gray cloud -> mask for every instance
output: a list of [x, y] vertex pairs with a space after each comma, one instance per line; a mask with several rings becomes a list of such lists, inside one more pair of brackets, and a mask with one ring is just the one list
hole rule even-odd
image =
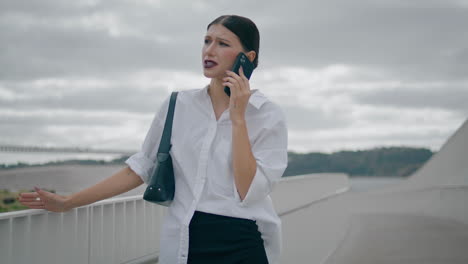
[[[1, 37], [0, 66], [3, 70], [0, 74], [1, 79], [31, 79], [45, 77], [95, 75], [104, 76], [109, 73], [120, 74], [147, 68], [186, 69], [197, 70], [201, 69], [200, 54], [204, 28], [197, 25], [182, 23], [181, 18], [153, 5], [145, 9], [145, 5], [122, 2], [114, 2], [110, 5], [101, 3], [89, 6], [76, 4], [64, 5], [54, 5], [56, 1], [49, 1], [43, 6], [16, 4], [12, 2], [5, 4], [0, 22]], [[179, 16], [183, 17], [187, 15], [187, 10], [183, 13], [179, 10]], [[193, 19], [197, 14], [191, 14]]]
[[353, 97], [357, 103], [377, 106], [381, 105], [399, 108], [423, 108], [430, 109], [436, 108], [455, 111], [459, 113], [462, 116], [468, 116], [468, 105], [466, 101], [468, 97], [468, 84], [462, 84], [452, 85], [448, 84], [444, 85], [438, 85], [434, 88], [429, 84], [412, 87], [403, 85], [399, 87], [376, 89], [356, 93]]
[[[463, 26], [468, 24], [468, 10], [455, 2], [425, 1], [406, 3], [399, 1], [363, 1], [352, 3], [297, 1], [285, 8], [282, 2], [264, 3], [264, 12], [249, 11], [250, 1], [239, 1], [236, 10], [243, 10], [257, 21], [262, 32], [262, 47], [260, 60], [265, 62], [265, 67], [288, 64], [310, 67], [319, 67], [336, 63], [375, 67], [399, 78], [416, 79], [466, 79], [468, 37]], [[1, 78], [55, 76], [119, 72], [151, 67], [161, 67], [197, 71], [199, 67], [200, 48], [206, 24], [225, 8], [226, 2], [208, 4], [202, 1], [169, 4], [163, 1], [159, 4], [149, 5], [119, 1], [109, 3], [97, 1], [93, 4], [58, 4], [54, 1], [47, 1], [44, 6], [20, 4], [7, 0], [0, 29], [3, 33], [2, 44], [9, 47], [1, 53], [2, 71]], [[17, 58], [29, 58], [19, 63]], [[113, 30], [121, 33], [112, 35]], [[14, 64], [18, 67], [4, 67]]]
[[57, 89], [49, 89], [54, 86], [51, 85], [47, 88], [33, 90], [25, 85], [34, 85], [29, 83], [23, 84], [17, 84], [13, 83], [6, 86], [11, 89], [4, 89], [12, 94], [13, 99], [0, 97], [0, 105], [4, 108], [13, 108], [19, 110], [28, 110], [28, 111], [48, 109], [61, 109], [91, 111], [114, 111], [118, 112], [123, 111], [131, 112], [150, 113], [157, 111], [162, 101], [168, 96], [167, 87], [161, 86], [156, 86], [149, 89], [138, 89], [138, 87], [133, 87], [129, 84], [125, 85], [121, 85], [114, 83], [106, 87], [86, 87], [75, 89], [69, 89], [69, 87], [57, 87]]
[[302, 106], [284, 106], [283, 109], [285, 113], [287, 120], [288, 127], [291, 129], [304, 130], [309, 131], [320, 130], [335, 129], [344, 127], [348, 126], [352, 123], [352, 119], [344, 113], [339, 114], [335, 113], [328, 113], [320, 108], [309, 108]]
[[[288, 63], [310, 67], [314, 67], [337, 63], [373, 67], [383, 70], [389, 75], [412, 80], [445, 79], [466, 79], [467, 68], [466, 49], [468, 45], [468, 38], [463, 25], [468, 24], [468, 9], [447, 3], [437, 5], [424, 2], [414, 5], [410, 3], [404, 5], [398, 1], [386, 1], [384, 6], [381, 1], [363, 1], [337, 5], [325, 4], [316, 5], [301, 1], [287, 9], [283, 9], [281, 14], [286, 18], [283, 25], [271, 23], [264, 32], [267, 58], [271, 64], [283, 64], [286, 57]], [[270, 7], [269, 11], [276, 12], [282, 7], [279, 3]]]
[[95, 147], [137, 150], [139, 147], [148, 129], [154, 114], [134, 114], [122, 112], [120, 113], [100, 113], [73, 111], [51, 111], [4, 113], [0, 112], [0, 136], [1, 134], [0, 144], [38, 145], [71, 147]]
[[[195, 62], [199, 61], [199, 52], [194, 52], [194, 45], [189, 45], [189, 51], [185, 51], [181, 43], [158, 43], [149, 39], [136, 39], [132, 37], [112, 37], [102, 32], [92, 31], [44, 28], [40, 30], [32, 29], [22, 32], [9, 32], [4, 28], [0, 28], [10, 45], [0, 53], [1, 61], [0, 67], [4, 70], [0, 74], [0, 78], [6, 80], [10, 79], [24, 80], [48, 77], [62, 77], [67, 76], [71, 77], [82, 76], [105, 76], [111, 74], [120, 74], [149, 68], [182, 69], [190, 68], [194, 70]], [[175, 56], [176, 50], [182, 51], [179, 56]]]
[[128, 118], [135, 118], [135, 116], [128, 115], [123, 115], [119, 116], [111, 114], [103, 115], [85, 114], [78, 112], [57, 113], [51, 112], [36, 113], [32, 112], [27, 112], [23, 114], [3, 114], [0, 117], [0, 121], [3, 127], [10, 126], [17, 126], [25, 124], [30, 128], [48, 126], [52, 125], [55, 126], [63, 126], [67, 127], [72, 126], [112, 126], [125, 123]]

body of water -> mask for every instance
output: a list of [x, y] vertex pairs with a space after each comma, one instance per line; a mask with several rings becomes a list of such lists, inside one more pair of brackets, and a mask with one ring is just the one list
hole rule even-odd
[[122, 154], [106, 153], [101, 153], [97, 154], [93, 153], [61, 153], [39, 152], [31, 152], [27, 153], [19, 152], [0, 152], [0, 164], [13, 165], [20, 163], [35, 164], [44, 164], [44, 163], [61, 161], [70, 160], [95, 160], [110, 161], [122, 157]]

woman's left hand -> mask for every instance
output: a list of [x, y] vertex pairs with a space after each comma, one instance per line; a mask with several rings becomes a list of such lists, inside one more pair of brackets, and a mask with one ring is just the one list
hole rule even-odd
[[230, 102], [229, 109], [230, 107], [230, 118], [233, 123], [245, 121], [245, 113], [251, 94], [251, 92], [248, 78], [244, 74], [242, 67], [239, 67], [239, 75], [231, 71], [226, 71], [227, 77], [223, 78], [223, 85], [229, 87], [231, 91]]

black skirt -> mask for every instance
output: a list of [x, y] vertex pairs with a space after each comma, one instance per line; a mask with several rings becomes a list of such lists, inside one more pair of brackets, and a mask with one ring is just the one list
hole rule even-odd
[[268, 264], [268, 262], [262, 238], [255, 221], [251, 220], [218, 215], [195, 211], [190, 223], [189, 230], [189, 243], [188, 264], [209, 264], [213, 263], [220, 264], [245, 264], [251, 263], [260, 264]]

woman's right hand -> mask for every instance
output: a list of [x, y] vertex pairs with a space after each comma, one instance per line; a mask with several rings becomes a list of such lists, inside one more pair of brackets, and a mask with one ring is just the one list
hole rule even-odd
[[128, 167], [125, 167], [116, 173], [100, 182], [79, 192], [67, 196], [63, 196], [48, 192], [35, 187], [36, 192], [26, 193], [21, 193], [18, 199], [20, 203], [32, 209], [45, 209], [54, 212], [64, 212], [74, 208], [91, 204], [98, 201], [118, 195], [133, 189], [143, 184], [143, 179]]
[[44, 209], [53, 212], [64, 212], [70, 210], [66, 206], [67, 196], [63, 196], [39, 189], [39, 188], [35, 187], [36, 192], [26, 193], [21, 193], [18, 199], [20, 203], [32, 209]]

